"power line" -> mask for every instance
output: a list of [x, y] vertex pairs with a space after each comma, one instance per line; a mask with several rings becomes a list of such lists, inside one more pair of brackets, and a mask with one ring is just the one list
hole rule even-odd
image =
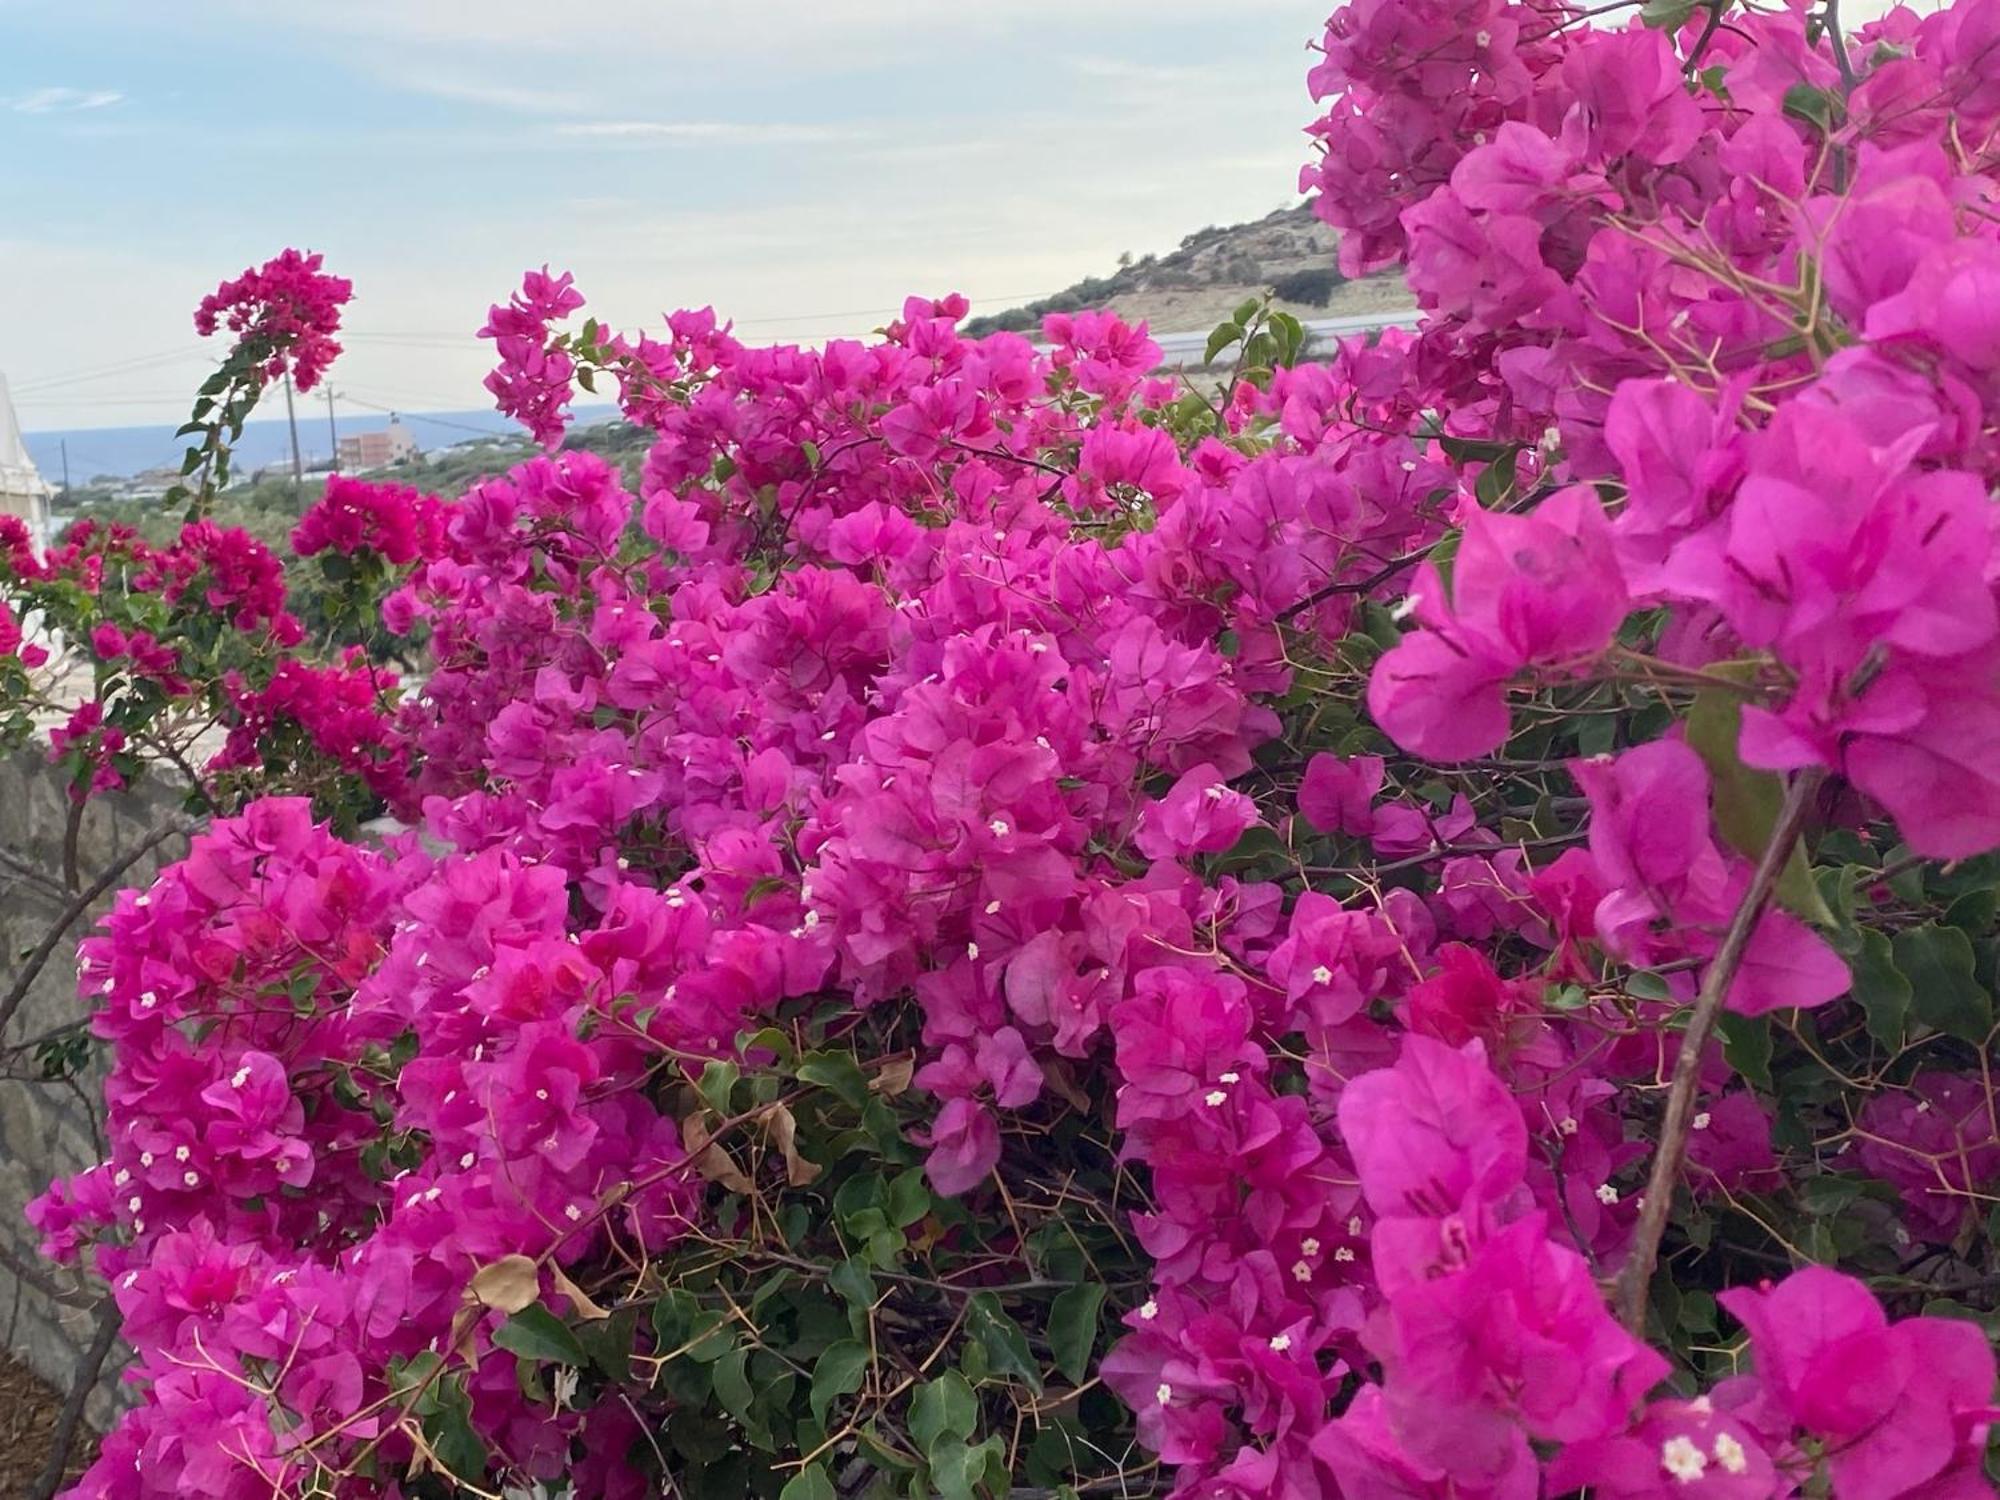
[[191, 405], [191, 398], [186, 396], [164, 397], [130, 396], [111, 395], [85, 398], [71, 397], [56, 397], [45, 399], [30, 398], [16, 401], [15, 405], [24, 407], [49, 406], [71, 407], [118, 406], [176, 406], [185, 408]]
[[191, 362], [202, 357], [199, 351], [178, 349], [133, 358], [96, 369], [34, 379], [23, 382], [14, 388], [17, 392], [34, 392], [98, 380], [109, 376], [186, 360]]
[[401, 407], [392, 407], [365, 400], [357, 396], [350, 390], [343, 392], [344, 398], [354, 405], [404, 418], [411, 421], [473, 433], [483, 437], [494, 438], [510, 436], [509, 429], [481, 427], [466, 423], [409, 412]]

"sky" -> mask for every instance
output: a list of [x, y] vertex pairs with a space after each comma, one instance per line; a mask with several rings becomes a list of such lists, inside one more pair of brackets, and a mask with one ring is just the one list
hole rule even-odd
[[[318, 250], [357, 288], [334, 387], [360, 409], [453, 410], [487, 404], [479, 383], [492, 358], [472, 333], [530, 264], [572, 270], [593, 314], [619, 328], [657, 325], [669, 308], [712, 305], [747, 338], [812, 340], [873, 330], [911, 293], [961, 291], [992, 312], [1111, 270], [1121, 252], [1165, 252], [1199, 227], [1249, 219], [1294, 202], [1311, 108], [1303, 83], [1328, 0], [429, 0], [0, 0], [0, 367], [28, 430], [175, 422], [215, 355], [191, 332], [191, 309], [217, 282], [289, 245]], [[1888, 0], [1845, 0], [1849, 23], [1882, 12]]]
[[218, 281], [290, 244], [319, 251], [356, 285], [334, 386], [355, 402], [427, 411], [479, 406], [491, 349], [471, 335], [529, 264], [572, 270], [595, 315], [615, 326], [656, 325], [668, 308], [712, 305], [747, 337], [776, 340], [864, 333], [888, 320], [906, 294], [961, 291], [992, 312], [1112, 269], [1120, 252], [1166, 251], [1194, 229], [1256, 217], [1294, 202], [1311, 108], [1303, 83], [1328, 0], [567, 0], [190, 0], [0, 0], [0, 364], [26, 429], [164, 423], [182, 414], [213, 355], [191, 330], [192, 307]]

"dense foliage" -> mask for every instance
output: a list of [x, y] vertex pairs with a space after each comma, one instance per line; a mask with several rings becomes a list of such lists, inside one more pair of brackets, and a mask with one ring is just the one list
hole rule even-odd
[[497, 400], [552, 444], [576, 389], [610, 391], [653, 440], [635, 496], [592, 454], [540, 456], [444, 505], [405, 489], [345, 484], [301, 522], [298, 544], [370, 578], [389, 629], [430, 631], [424, 689], [355, 738], [385, 747], [374, 781], [416, 831], [362, 844], [279, 796], [220, 822], [84, 945], [82, 983], [110, 1049], [111, 1156], [37, 1205], [49, 1249], [110, 1279], [143, 1392], [76, 1493], [89, 1497], [492, 1494], [532, 1484], [582, 1497], [1086, 1494], [1433, 1500], [1988, 1496], [2000, 1164], [1991, 1056], [2000, 876], [2000, 564], [1992, 512], [2000, 270], [1988, 170], [2000, 109], [2000, 2], [1843, 32], [1824, 11], [1651, 0], [1641, 18], [1495, 0], [1353, 0], [1328, 26], [1312, 181], [1351, 275], [1403, 261], [1426, 325], [1305, 362], [1300, 326], [1248, 304], [1213, 342], [1236, 363], [1219, 393], [1177, 387], [1144, 331], [1097, 313], [1049, 317], [1044, 340], [962, 336], [963, 299], [913, 300], [875, 342], [753, 349], [701, 312], [634, 339], [587, 321], [570, 278], [537, 271], [491, 320]]

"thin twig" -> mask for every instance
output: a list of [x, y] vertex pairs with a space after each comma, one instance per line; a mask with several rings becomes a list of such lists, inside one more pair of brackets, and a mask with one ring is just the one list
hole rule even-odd
[[70, 1390], [61, 1409], [48, 1458], [30, 1493], [29, 1500], [51, 1500], [63, 1481], [88, 1399], [118, 1338], [122, 1322], [115, 1309], [108, 1301], [100, 1311], [95, 1338], [78, 1361]]
[[0, 1267], [16, 1278], [20, 1282], [61, 1305], [86, 1308], [95, 1307], [102, 1299], [82, 1292], [66, 1290], [50, 1276], [18, 1255], [6, 1243], [0, 1243]]
[[1700, 61], [1720, 27], [1731, 0], [1707, 0], [1708, 17], [1704, 29], [1689, 52], [1683, 71], [1692, 76], [1697, 69]]
[[1815, 768], [1801, 772], [1791, 784], [1774, 830], [1719, 947], [1704, 976], [1677, 1054], [1659, 1141], [1653, 1159], [1631, 1254], [1617, 1280], [1617, 1302], [1624, 1325], [1637, 1336], [1643, 1331], [1648, 1289], [1685, 1155], [1697, 1096], [1702, 1056], [1753, 935], [1796, 844], [1824, 774]]
[[1838, 0], [1824, 0], [1824, 25], [1843, 84], [1843, 93], [1851, 93], [1857, 84], [1857, 79], [1840, 25]]
[[171, 838], [192, 833], [197, 824], [178, 819], [159, 828], [107, 868], [93, 883], [74, 898], [26, 961], [25, 966], [0, 1004], [0, 1035], [5, 1029], [25, 999], [30, 988], [72, 925], [140, 859]]
[[1333, 583], [1313, 591], [1278, 612], [1276, 618], [1279, 623], [1287, 623], [1300, 614], [1337, 596], [1348, 594], [1366, 594], [1385, 583], [1397, 574], [1422, 562], [1436, 546], [1432, 543], [1391, 561], [1373, 573], [1354, 581]]
[[5, 871], [14, 878], [36, 886], [46, 894], [60, 900], [68, 897], [70, 892], [36, 865], [19, 857], [9, 850], [0, 848], [0, 869]]
[[75, 891], [80, 883], [78, 851], [86, 800], [81, 794], [71, 798], [66, 817], [61, 858], [64, 886], [67, 891]]

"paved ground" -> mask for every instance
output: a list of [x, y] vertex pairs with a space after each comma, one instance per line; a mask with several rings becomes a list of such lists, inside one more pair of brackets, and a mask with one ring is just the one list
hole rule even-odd
[[[0, 1355], [0, 1497], [13, 1500], [28, 1496], [46, 1461], [63, 1397], [23, 1366]], [[97, 1439], [86, 1430], [80, 1436], [71, 1464], [69, 1478], [78, 1477], [94, 1455]]]

